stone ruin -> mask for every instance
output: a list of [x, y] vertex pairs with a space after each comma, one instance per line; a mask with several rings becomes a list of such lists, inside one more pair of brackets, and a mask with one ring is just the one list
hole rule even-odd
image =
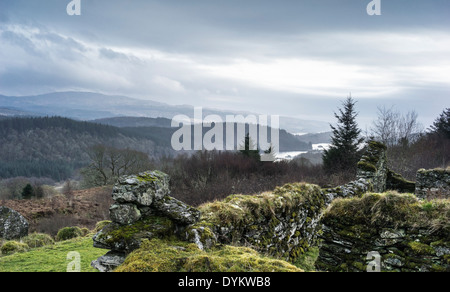
[[386, 154], [387, 148], [384, 144], [374, 141], [369, 141], [366, 152], [358, 163], [357, 166], [357, 180], [362, 179], [366, 180], [372, 184], [372, 190], [370, 191], [381, 193], [387, 190], [394, 190], [407, 193], [414, 193], [415, 189], [415, 183], [405, 179], [400, 175], [390, 170], [387, 165], [387, 158]]
[[[333, 226], [323, 226], [321, 219], [328, 206], [337, 198], [346, 198], [359, 197], [368, 192], [382, 193], [389, 189], [412, 194], [416, 188], [415, 183], [408, 181], [387, 168], [386, 157], [386, 146], [377, 142], [369, 142], [367, 151], [358, 164], [357, 179], [343, 186], [325, 189], [309, 184], [289, 184], [270, 192], [252, 196], [232, 195], [222, 201], [206, 204], [198, 209], [190, 206], [170, 196], [168, 175], [158, 171], [145, 172], [135, 175], [121, 177], [113, 188], [112, 196], [114, 201], [110, 208], [111, 223], [98, 232], [93, 238], [95, 247], [110, 250], [105, 255], [92, 262], [92, 266], [101, 271], [111, 271], [124, 262], [127, 255], [140, 246], [143, 240], [158, 237], [174, 237], [194, 243], [201, 249], [207, 249], [217, 244], [234, 244], [250, 246], [258, 251], [291, 261], [318, 243], [319, 238], [325, 241], [323, 246], [327, 246], [327, 239], [335, 240], [331, 235], [337, 234]], [[352, 249], [344, 244], [342, 251], [346, 253]], [[448, 179], [448, 170], [446, 175], [440, 175], [438, 180]], [[425, 186], [430, 186], [432, 182], [426, 181]], [[437, 178], [433, 174], [433, 182]]]

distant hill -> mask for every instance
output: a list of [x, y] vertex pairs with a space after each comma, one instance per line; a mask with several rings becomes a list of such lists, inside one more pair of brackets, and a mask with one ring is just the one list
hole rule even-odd
[[10, 117], [25, 117], [42, 116], [42, 115], [37, 113], [20, 110], [14, 108], [0, 107], [0, 119], [2, 119]]
[[[110, 95], [88, 92], [58, 92], [32, 96], [22, 96], [20, 97], [0, 95], [0, 108], [13, 108], [19, 111], [27, 112], [33, 115], [63, 116], [79, 120], [93, 120], [120, 117], [166, 118], [171, 119], [177, 115], [185, 115], [193, 118], [194, 107], [189, 105], [171, 105], [154, 101], [137, 99], [124, 96]], [[326, 122], [305, 120], [281, 116], [280, 119], [280, 128], [284, 129], [291, 133], [315, 133], [329, 130], [329, 126]], [[204, 108], [203, 115], [220, 115], [224, 121], [226, 115], [249, 114], [249, 112], [235, 111], [228, 111]]]
[[171, 128], [171, 120], [166, 118], [159, 118], [137, 117], [113, 117], [109, 118], [97, 119], [91, 121], [91, 122], [100, 124], [109, 125], [117, 127], [156, 127]]
[[[147, 136], [142, 134], [138, 135], [129, 129], [121, 129], [116, 127], [87, 122], [82, 122], [60, 117], [41, 117], [37, 118], [12, 118], [0, 120], [0, 178], [20, 176], [33, 177], [48, 177], [58, 180], [64, 180], [73, 175], [74, 170], [86, 166], [89, 162], [87, 151], [88, 147], [97, 144], [103, 144], [122, 149], [128, 148], [146, 153], [151, 157], [158, 157], [162, 155], [175, 155], [174, 151], [170, 148], [165, 140], [170, 133], [163, 135], [157, 134], [161, 127], [148, 128], [142, 132], [148, 131], [156, 134]], [[162, 132], [168, 132], [168, 128]]]
[[[88, 147], [98, 144], [102, 144], [121, 149], [130, 149], [146, 153], [149, 157], [156, 158], [164, 156], [174, 156], [180, 153], [173, 150], [171, 143], [172, 137], [177, 128], [168, 127], [168, 119], [130, 118], [115, 118], [102, 120], [103, 122], [123, 126], [119, 127], [93, 122], [81, 121], [60, 117], [17, 117], [0, 120], [0, 178], [6, 178], [20, 176], [33, 177], [49, 177], [59, 181], [71, 177], [76, 169], [86, 166], [90, 161], [87, 152]], [[300, 141], [293, 135], [284, 130], [280, 130], [280, 151], [302, 151], [311, 149], [311, 144]], [[237, 139], [235, 130], [235, 149], [237, 149]], [[209, 131], [209, 128], [203, 128], [203, 134]], [[136, 127], [136, 125], [159, 125], [157, 126], [142, 126]], [[195, 134], [192, 129], [191, 134]]]
[[301, 135], [296, 135], [296, 137], [299, 141], [307, 143], [317, 144], [322, 143], [330, 143], [331, 141], [332, 132], [330, 131], [331, 132], [316, 133]]

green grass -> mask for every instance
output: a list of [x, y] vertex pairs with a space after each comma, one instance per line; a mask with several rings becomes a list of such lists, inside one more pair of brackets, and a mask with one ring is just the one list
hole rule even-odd
[[57, 242], [56, 244], [33, 249], [27, 252], [21, 253], [17, 253], [12, 255], [0, 257], [0, 272], [66, 272], [68, 264], [74, 259], [67, 259], [68, 253], [74, 251], [80, 253], [81, 267], [81, 272], [94, 272], [96, 270], [90, 266], [90, 262], [105, 254], [106, 251], [98, 248], [94, 248], [92, 239], [89, 235], [89, 237], [78, 238], [60, 242]]
[[317, 247], [311, 247], [308, 251], [303, 254], [299, 255], [299, 257], [295, 260], [296, 261], [292, 264], [299, 268], [305, 271], [306, 272], [315, 272], [316, 270], [315, 263], [319, 255], [319, 248]]

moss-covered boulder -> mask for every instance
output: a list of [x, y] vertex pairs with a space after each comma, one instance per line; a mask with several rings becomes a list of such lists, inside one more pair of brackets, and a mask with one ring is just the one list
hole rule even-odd
[[442, 200], [422, 201], [412, 194], [400, 194], [393, 191], [381, 194], [369, 193], [360, 198], [336, 199], [324, 214], [321, 220], [323, 227], [322, 241], [316, 266], [321, 270], [330, 271], [365, 271], [371, 259], [368, 254], [374, 251], [380, 255], [381, 271], [400, 271], [404, 272], [425, 271], [450, 271], [450, 264], [448, 260], [450, 253], [450, 200]]

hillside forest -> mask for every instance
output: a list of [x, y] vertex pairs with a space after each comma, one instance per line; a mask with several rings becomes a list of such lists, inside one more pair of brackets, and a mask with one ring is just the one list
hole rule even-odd
[[[85, 189], [95, 187], [112, 186], [119, 176], [152, 169], [162, 170], [171, 176], [172, 195], [192, 205], [198, 205], [204, 202], [223, 198], [232, 193], [252, 194], [272, 189], [286, 183], [305, 181], [323, 186], [338, 186], [355, 178], [356, 168], [343, 164], [343, 161], [357, 161], [363, 151], [362, 141], [372, 139], [379, 140], [388, 146], [389, 167], [411, 181], [419, 168], [447, 167], [450, 160], [449, 130], [450, 110], [445, 108], [432, 125], [425, 128], [419, 124], [415, 112], [402, 114], [392, 108], [378, 108], [378, 116], [369, 132], [363, 133], [358, 127], [355, 121], [357, 114], [356, 102], [350, 98], [343, 102], [343, 106], [336, 115], [337, 123], [332, 129], [333, 143], [338, 144], [339, 129], [349, 122], [354, 123], [356, 148], [348, 154], [353, 158], [326, 159], [324, 164], [318, 163], [327, 153], [312, 151], [289, 161], [261, 162], [258, 155], [252, 155], [251, 151], [196, 151], [174, 152], [170, 146], [170, 138], [176, 129], [169, 127], [166, 119], [153, 120], [151, 126], [136, 125], [137, 119], [116, 118], [111, 121], [116, 126], [108, 125], [108, 120], [88, 122], [59, 117], [24, 117], [2, 118], [0, 124], [0, 200], [50, 197], [64, 188]], [[311, 141], [302, 141], [299, 137], [281, 130], [280, 139], [285, 150], [311, 150]], [[346, 152], [333, 147], [328, 152]], [[349, 109], [348, 104], [354, 105]]]

